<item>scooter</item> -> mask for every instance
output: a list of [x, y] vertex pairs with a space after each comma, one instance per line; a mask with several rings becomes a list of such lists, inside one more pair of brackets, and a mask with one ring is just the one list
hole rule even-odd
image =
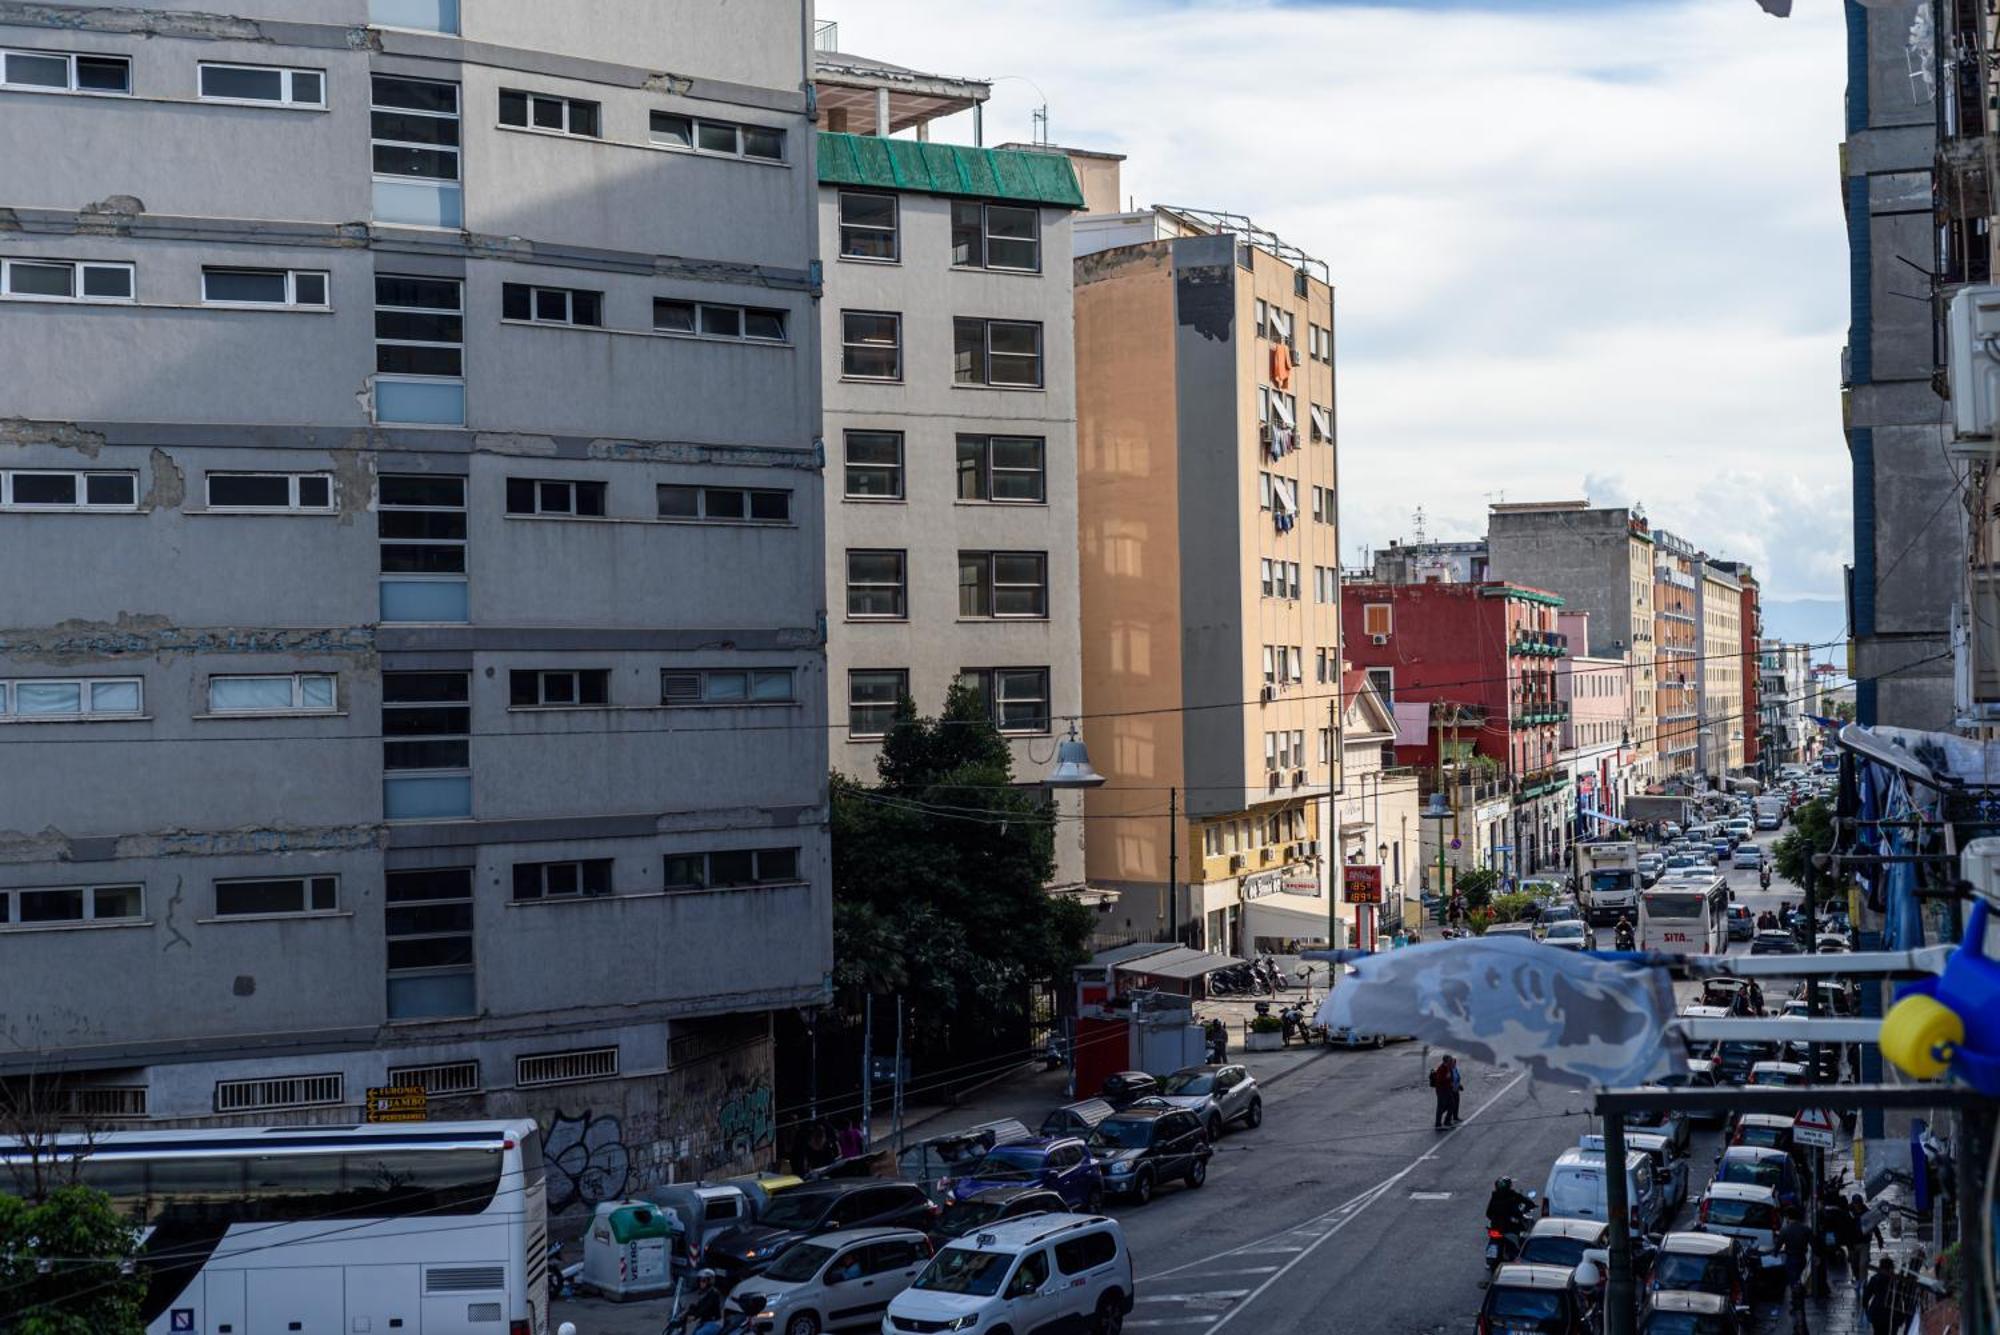
[[1629, 927], [1621, 927], [1614, 934], [1614, 950], [1621, 952], [1630, 952], [1636, 949], [1636, 940], [1634, 931]]
[[1295, 1037], [1303, 1041], [1308, 1041], [1308, 1036], [1303, 1007], [1297, 1003], [1293, 1003], [1279, 1010], [1279, 1017], [1282, 1023], [1281, 1042], [1287, 1046]]
[[[1517, 1215], [1510, 1227], [1504, 1229], [1489, 1223], [1486, 1230], [1485, 1262], [1490, 1272], [1500, 1265], [1518, 1259], [1527, 1234], [1532, 1226], [1531, 1216], [1525, 1211]], [[1530, 1200], [1535, 1199], [1538, 1193], [1532, 1191], [1527, 1193]]]

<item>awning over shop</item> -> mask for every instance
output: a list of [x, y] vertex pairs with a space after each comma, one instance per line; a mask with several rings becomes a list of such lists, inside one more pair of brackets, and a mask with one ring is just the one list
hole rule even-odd
[[1250, 940], [1261, 938], [1288, 938], [1326, 940], [1329, 926], [1325, 900], [1285, 895], [1256, 900], [1246, 905], [1243, 935]]
[[1187, 980], [1201, 977], [1220, 969], [1240, 964], [1245, 961], [1225, 955], [1195, 950], [1185, 947], [1174, 947], [1157, 952], [1119, 962], [1113, 967], [1120, 973], [1145, 975], [1164, 979]]

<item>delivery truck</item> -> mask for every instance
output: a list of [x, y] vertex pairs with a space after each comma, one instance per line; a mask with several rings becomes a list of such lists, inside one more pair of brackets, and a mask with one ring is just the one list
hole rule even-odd
[[1579, 843], [1575, 848], [1577, 893], [1582, 911], [1591, 925], [1613, 925], [1622, 916], [1636, 921], [1640, 890], [1637, 844], [1629, 840]]

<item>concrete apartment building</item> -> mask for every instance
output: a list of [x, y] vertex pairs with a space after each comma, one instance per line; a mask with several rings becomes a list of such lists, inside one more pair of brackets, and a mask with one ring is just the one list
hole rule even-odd
[[1615, 833], [1618, 827], [1608, 821], [1593, 820], [1586, 812], [1615, 818], [1623, 816], [1624, 799], [1636, 791], [1631, 760], [1632, 701], [1630, 661], [1625, 657], [1596, 657], [1576, 650], [1590, 643], [1589, 613], [1564, 611], [1558, 614], [1558, 630], [1572, 648], [1569, 657], [1558, 660], [1557, 699], [1565, 708], [1560, 741], [1564, 765], [1570, 774], [1579, 812], [1578, 835], [1600, 836]]
[[1697, 737], [1697, 770], [1718, 787], [1743, 769], [1745, 736], [1755, 727], [1745, 728], [1742, 644], [1742, 585], [1736, 577], [1704, 557], [1698, 562], [1697, 613], [1701, 651], [1696, 660], [1700, 716]]
[[751, 1167], [772, 1145], [771, 1011], [816, 1004], [830, 967], [816, 242], [810, 7], [787, 0], [598, 5], [592, 23], [528, 1], [346, 0], [275, 0], [242, 18], [188, 7], [14, 6], [1, 17], [7, 234], [0, 241], [0, 356], [9, 368], [0, 511], [12, 571], [0, 667], [0, 973], [7, 978], [0, 1074], [61, 1073], [72, 1109], [108, 1118], [354, 1121], [369, 1086], [424, 1086], [435, 1116], [535, 1114], [548, 1130], [552, 1206], [562, 1210], [667, 1177]]
[[1633, 792], [1642, 792], [1663, 775], [1659, 752], [1656, 583], [1654, 541], [1645, 514], [1626, 507], [1593, 507], [1586, 501], [1499, 504], [1490, 507], [1486, 557], [1491, 577], [1549, 590], [1563, 597], [1565, 610], [1588, 615], [1589, 642], [1571, 641], [1571, 652], [1600, 660], [1628, 659], [1630, 672], [1631, 746], [1628, 758]]
[[[831, 743], [834, 768], [868, 781], [901, 696], [934, 715], [957, 679], [976, 685], [1012, 747], [1016, 779], [1035, 784], [1048, 768], [1060, 722], [1081, 713], [1083, 700], [1077, 566], [1076, 361], [1073, 346], [1071, 215], [1085, 202], [1067, 156], [1047, 149], [958, 146], [886, 136], [980, 104], [988, 86], [822, 52], [822, 106], [856, 132], [820, 135], [820, 253], [826, 258], [822, 326], [830, 497], [826, 514], [830, 714], [847, 725]], [[1082, 795], [1071, 791], [1058, 800], [1056, 889], [1080, 889], [1084, 878]]]
[[1657, 746], [1660, 780], [1680, 782], [1698, 769], [1701, 730], [1700, 661], [1703, 649], [1699, 604], [1703, 556], [1692, 544], [1665, 530], [1654, 531], [1654, 583]]
[[[1848, 4], [1846, 135], [1841, 154], [1850, 261], [1850, 328], [1843, 361], [1844, 418], [1853, 483], [1854, 557], [1848, 596], [1859, 721], [1925, 729], [1950, 728], [1954, 719], [1950, 629], [1953, 603], [1964, 587], [1965, 534], [1954, 467], [1944, 451], [1946, 406], [1933, 386], [1944, 356], [1934, 317], [1954, 284], [1992, 280], [1986, 218], [1963, 216], [1973, 201], [1990, 199], [1983, 158], [1975, 149], [1958, 160], [1979, 177], [1977, 188], [1934, 189], [1941, 133], [1983, 126], [1985, 96], [1976, 69], [1985, 40], [1966, 29], [1987, 20], [1977, 7], [1914, 3]], [[1970, 72], [1971, 94], [1961, 95], [1959, 71]], [[1948, 51], [1955, 64], [1949, 71], [1940, 64]]]
[[1334, 429], [1333, 294], [1326, 267], [1240, 217], [1168, 208], [1078, 218], [1074, 231], [1085, 735], [1093, 761], [1110, 782], [1087, 796], [1089, 884], [1121, 893], [1113, 918], [1132, 939], [1179, 939], [1238, 954], [1259, 938], [1328, 939], [1337, 879], [1325, 806], [1340, 780], [1341, 629]]
[[1739, 770], [1744, 776], [1763, 780], [1766, 771], [1761, 759], [1765, 739], [1760, 701], [1761, 679], [1758, 646], [1762, 639], [1761, 586], [1750, 563], [1715, 559], [1711, 567], [1734, 578], [1740, 589], [1737, 611], [1736, 677], [1741, 693], [1736, 714], [1731, 720], [1731, 730], [1740, 734]]

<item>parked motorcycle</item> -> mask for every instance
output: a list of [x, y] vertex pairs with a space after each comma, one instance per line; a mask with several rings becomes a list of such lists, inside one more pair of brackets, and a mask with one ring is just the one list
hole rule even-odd
[[1283, 1044], [1288, 1045], [1296, 1038], [1302, 1041], [1310, 1041], [1303, 1007], [1297, 1003], [1293, 1003], [1279, 1010], [1279, 1017], [1282, 1023], [1281, 1040]]

